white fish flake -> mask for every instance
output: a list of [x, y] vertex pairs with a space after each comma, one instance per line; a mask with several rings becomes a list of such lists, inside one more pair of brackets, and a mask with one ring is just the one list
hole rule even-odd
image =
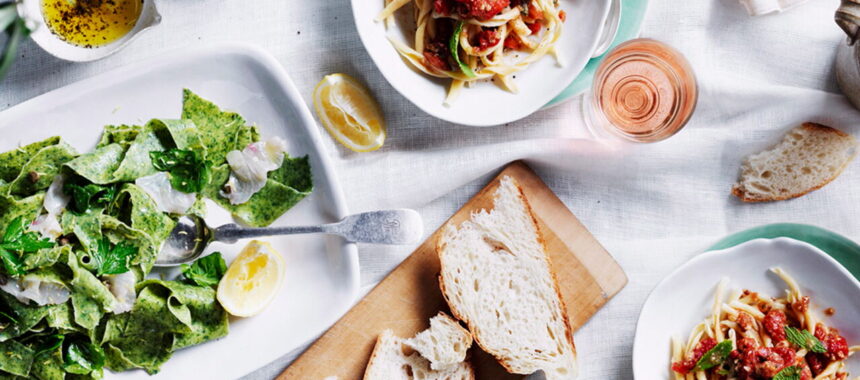
[[264, 187], [267, 181], [268, 172], [275, 170], [282, 165], [286, 150], [286, 142], [277, 136], [268, 139], [250, 144], [241, 151], [236, 150], [228, 152], [226, 157], [231, 169], [230, 176], [225, 186], [228, 191], [221, 190], [220, 195], [229, 200], [232, 205], [246, 203], [250, 198]]
[[110, 292], [114, 295], [118, 302], [114, 306], [112, 310], [113, 313], [118, 314], [124, 313], [131, 310], [136, 300], [135, 283], [136, 285], [136, 276], [133, 272], [129, 271], [128, 272], [116, 275], [107, 275], [103, 277]]
[[18, 279], [14, 278], [7, 278], [5, 284], [0, 285], [0, 289], [11, 295], [15, 296], [18, 300], [25, 304], [32, 300], [41, 306], [47, 305], [60, 304], [66, 302], [70, 297], [70, 291], [65, 286], [58, 284], [43, 281], [32, 275], [26, 275]]
[[66, 177], [62, 175], [56, 175], [53, 180], [47, 191], [43, 202], [43, 206], [47, 213], [39, 215], [31, 224], [29, 230], [39, 233], [42, 237], [54, 239], [62, 234], [62, 229], [59, 223], [58, 216], [65, 209], [71, 198], [62, 192], [63, 185]]
[[160, 211], [177, 214], [185, 214], [189, 208], [193, 205], [196, 200], [196, 195], [193, 193], [185, 193], [175, 189], [170, 183], [167, 172], [158, 172], [158, 173], [136, 179], [135, 184], [143, 189], [155, 202]]

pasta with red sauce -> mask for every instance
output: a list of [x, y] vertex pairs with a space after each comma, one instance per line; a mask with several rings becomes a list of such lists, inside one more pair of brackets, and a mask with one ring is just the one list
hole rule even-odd
[[803, 295], [796, 281], [780, 268], [771, 269], [788, 285], [785, 297], [777, 298], [765, 297], [749, 290], [735, 292], [725, 299], [726, 278], [718, 284], [710, 317], [695, 327], [686, 341], [672, 338], [672, 358], [671, 369], [675, 380], [756, 380], [779, 379], [818, 380], [847, 380], [848, 376], [845, 359], [858, 350], [860, 346], [851, 347], [837, 329], [828, 326], [811, 311], [809, 297]]
[[386, 7], [376, 18], [390, 26], [393, 22], [395, 12], [412, 2], [414, 6], [414, 17], [416, 25], [414, 45], [410, 47], [401, 41], [389, 37], [391, 42], [402, 57], [419, 71], [431, 76], [453, 79], [445, 103], [453, 102], [462, 87], [482, 80], [491, 79], [505, 90], [517, 92], [512, 76], [549, 53], [555, 55], [555, 47], [562, 31], [562, 24], [567, 16], [559, 8], [558, 0], [386, 0]]

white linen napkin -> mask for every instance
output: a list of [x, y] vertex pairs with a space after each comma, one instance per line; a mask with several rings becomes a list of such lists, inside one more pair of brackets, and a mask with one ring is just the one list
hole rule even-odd
[[741, 4], [745, 7], [750, 16], [758, 16], [776, 12], [781, 12], [808, 1], [806, 0], [739, 0]]

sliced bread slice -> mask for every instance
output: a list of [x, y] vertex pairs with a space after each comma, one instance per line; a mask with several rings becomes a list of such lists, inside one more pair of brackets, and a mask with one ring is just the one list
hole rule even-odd
[[854, 157], [857, 151], [857, 143], [854, 137], [839, 130], [815, 123], [806, 123], [788, 132], [781, 142], [771, 149], [749, 156], [742, 165], [740, 179], [732, 188], [732, 193], [745, 202], [758, 202], [784, 200], [799, 197], [822, 187], [836, 178]]
[[441, 260], [440, 288], [454, 315], [467, 324], [477, 344], [493, 356], [511, 373], [530, 374], [540, 369], [544, 370], [548, 379], [575, 379], [578, 373], [576, 353], [568, 318], [550, 263], [538, 224], [524, 195], [514, 179], [506, 176], [502, 178], [494, 196], [493, 210], [474, 213], [470, 219], [457, 226], [449, 225], [437, 241], [437, 252]]
[[421, 356], [429, 360], [433, 370], [442, 370], [454, 367], [465, 360], [467, 352], [473, 342], [471, 334], [455, 320], [443, 312], [440, 312], [430, 320], [430, 328], [419, 333], [414, 337], [403, 341], [406, 345], [419, 352]]
[[461, 362], [447, 369], [439, 371], [432, 369], [428, 360], [420, 356], [418, 352], [404, 353], [403, 340], [395, 335], [391, 330], [385, 330], [379, 336], [364, 375], [364, 380], [475, 380], [474, 373], [471, 365], [467, 362]]

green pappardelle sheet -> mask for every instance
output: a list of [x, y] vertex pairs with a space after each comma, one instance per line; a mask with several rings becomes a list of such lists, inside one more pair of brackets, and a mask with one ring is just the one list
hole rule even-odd
[[[154, 119], [143, 125], [107, 125], [94, 151], [81, 154], [57, 136], [0, 154], [0, 353], [0, 379], [34, 378], [38, 379], [103, 378], [105, 368], [114, 371], [142, 369], [154, 375], [175, 351], [225, 336], [228, 332], [228, 315], [217, 301], [214, 286], [226, 268], [219, 254], [205, 259], [209, 262], [182, 267], [187, 278], [171, 281], [147, 278], [162, 246], [180, 216], [159, 211], [158, 203], [134, 180], [160, 172], [153, 156], [173, 150], [191, 151], [201, 168], [194, 173], [207, 173], [200, 178], [196, 201], [187, 212], [201, 216], [204, 212], [203, 197], [229, 210], [238, 221], [251, 226], [268, 226], [312, 191], [312, 179], [308, 157], [285, 157], [281, 167], [268, 173], [267, 183], [244, 204], [233, 205], [219, 194], [231, 173], [226, 154], [260, 140], [260, 133], [238, 114], [222, 110], [188, 90], [184, 90], [181, 120]], [[64, 180], [62, 191], [71, 201], [55, 216], [62, 233], [58, 238], [45, 238], [27, 229], [30, 223], [47, 212], [46, 196], [56, 177]], [[40, 301], [6, 289], [16, 288], [40, 294]], [[133, 279], [122, 286], [120, 278]]]

